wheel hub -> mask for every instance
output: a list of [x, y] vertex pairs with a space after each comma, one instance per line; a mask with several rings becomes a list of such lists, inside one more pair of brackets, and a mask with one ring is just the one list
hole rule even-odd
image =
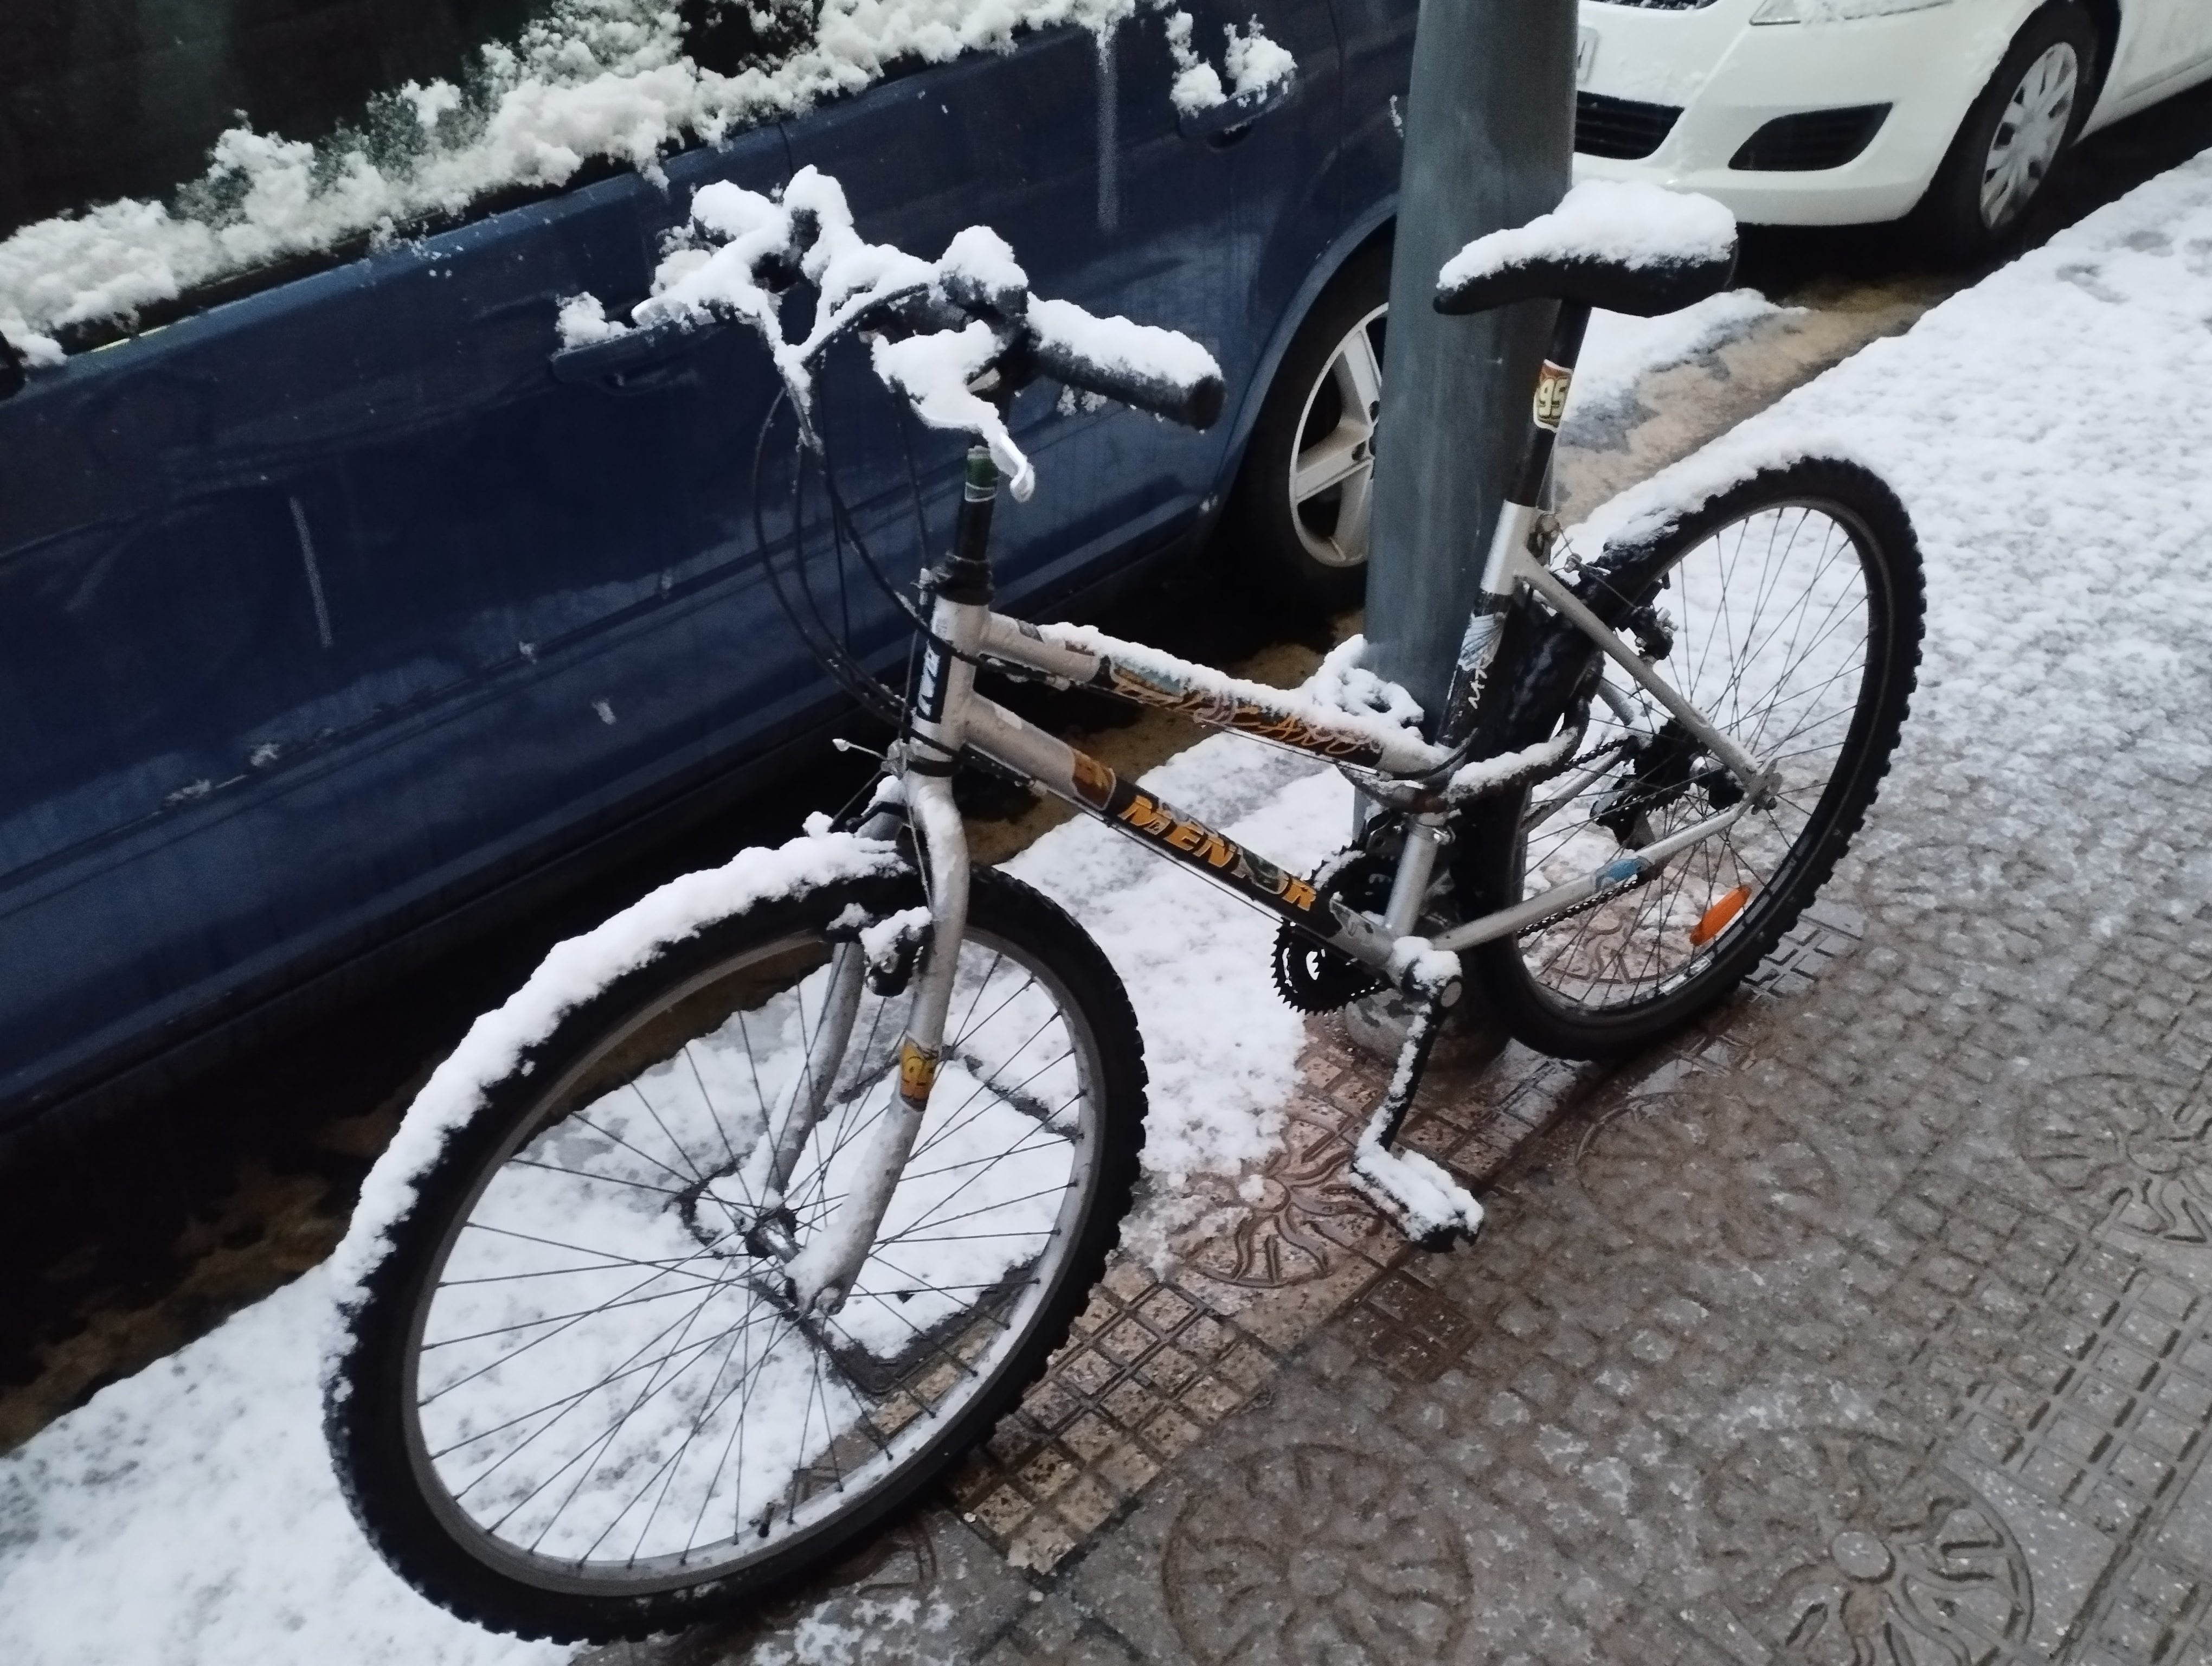
[[1984, 167], [1980, 205], [1984, 224], [1993, 232], [2017, 220], [2039, 188], [2065, 142], [2079, 88], [2081, 65], [2074, 46], [2063, 42], [2051, 46], [2032, 64], [2014, 89], [1993, 137]]
[[1360, 567], [1367, 561], [1375, 452], [1375, 434], [1381, 403], [1381, 359], [1372, 334], [1388, 309], [1380, 307], [1362, 319], [1340, 340], [1306, 399], [1287, 484], [1293, 524], [1308, 554], [1324, 567], [1344, 569]]

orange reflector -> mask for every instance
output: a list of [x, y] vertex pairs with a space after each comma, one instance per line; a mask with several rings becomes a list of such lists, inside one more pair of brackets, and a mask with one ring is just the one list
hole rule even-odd
[[1708, 909], [1688, 934], [1692, 946], [1702, 946], [1720, 934], [1741, 910], [1752, 895], [1748, 885], [1737, 886], [1723, 896]]

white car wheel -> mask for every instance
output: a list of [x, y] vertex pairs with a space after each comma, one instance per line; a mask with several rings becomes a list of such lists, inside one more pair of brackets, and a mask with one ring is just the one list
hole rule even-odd
[[2002, 231], [2017, 219], [2047, 177], [2070, 136], [2082, 77], [2081, 59], [2071, 42], [2060, 41], [2047, 47], [2031, 64], [2013, 91], [1984, 159], [1979, 208], [1984, 225], [1992, 232]]
[[2054, 0], [2028, 19], [1966, 117], [1917, 214], [1924, 235], [1940, 257], [1961, 264], [1984, 261], [2023, 230], [2033, 204], [2043, 197], [2080, 130], [2093, 99], [2103, 45], [2087, 14], [2075, 0]]

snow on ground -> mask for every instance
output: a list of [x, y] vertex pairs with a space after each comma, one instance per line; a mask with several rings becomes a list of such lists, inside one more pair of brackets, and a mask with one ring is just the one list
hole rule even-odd
[[[1273, 1149], [1304, 1044], [1303, 1020], [1274, 994], [1267, 962], [1276, 928], [1272, 918], [1097, 823], [1081, 818], [1053, 830], [1006, 866], [1073, 912], [1109, 956], [1128, 991], [1144, 1038], [1151, 1080], [1144, 1164], [1152, 1186], [1124, 1242], [1143, 1256], [1164, 1253], [1165, 1232], [1185, 1219], [1178, 1207], [1193, 1173], [1236, 1170]], [[1335, 772], [1238, 735], [1213, 735], [1144, 777], [1146, 791], [1293, 872], [1307, 871], [1350, 838], [1352, 791]]]
[[1836, 452], [1862, 459], [1892, 483], [1911, 512], [1926, 561], [1929, 617], [1919, 687], [1903, 751], [1962, 753], [1977, 773], [2007, 771], [2017, 750], [2051, 748], [2135, 764], [2178, 748], [2201, 759], [2212, 740], [2201, 709], [2175, 697], [2180, 684], [2201, 674], [2212, 627], [2212, 151], [2148, 184], [1929, 313], [1905, 336], [1878, 341], [1698, 453], [1602, 506], [1571, 537], [1581, 547], [1700, 499], [1751, 467], [1808, 453]]
[[171, 1358], [105, 1391], [0, 1462], [0, 1654], [20, 1666], [246, 1665], [409, 1663], [409, 1666], [516, 1666], [565, 1660], [572, 1651], [489, 1634], [435, 1609], [392, 1574], [368, 1547], [337, 1493], [322, 1440], [317, 1362], [329, 1304], [325, 1270], [319, 1268]]
[[[1921, 686], [1898, 772], [1861, 845], [1868, 864], [1960, 780], [2033, 792], [2036, 756], [2098, 757], [2116, 793], [2155, 793], [2160, 768], [2202, 767], [2211, 743], [2199, 700], [2212, 629], [2212, 155], [2165, 176], [1928, 315], [1908, 336], [1880, 343], [1595, 518], [1613, 526], [1710, 489], [1732, 469], [1834, 444], [1865, 458], [1894, 483], [1913, 513], [1927, 556], [1931, 614]], [[467, 1663], [559, 1659], [560, 1651], [484, 1636], [422, 1604], [374, 1562], [338, 1501], [321, 1448], [313, 1365], [326, 1292], [315, 1273], [77, 1411], [0, 1462], [0, 1656], [27, 1666], [143, 1666], [143, 1663]], [[1083, 916], [1121, 969], [1146, 1033], [1154, 1110], [1147, 1168], [1164, 1195], [1179, 1175], [1262, 1154], [1296, 1063], [1298, 1025], [1266, 992], [1267, 921], [1085, 824], [1058, 829], [1010, 865]], [[1217, 737], [1147, 777], [1160, 795], [1296, 866], [1338, 842], [1348, 815], [1342, 786], [1244, 740]], [[1959, 862], [1991, 885], [2006, 883], [2008, 830], [2000, 824]]]
[[1647, 319], [1601, 311], [1594, 312], [1571, 387], [1567, 423], [1606, 416], [1626, 404], [1643, 376], [1694, 360], [1741, 337], [1766, 319], [1803, 311], [1800, 308], [1778, 307], [1748, 287], [1717, 295], [1679, 312]]

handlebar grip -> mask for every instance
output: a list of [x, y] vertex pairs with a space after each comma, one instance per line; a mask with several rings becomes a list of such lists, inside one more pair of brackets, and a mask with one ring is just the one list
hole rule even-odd
[[1208, 429], [1222, 412], [1226, 391], [1218, 363], [1199, 344], [1176, 331], [1136, 324], [1122, 317], [1100, 319], [1065, 301], [1031, 299], [1026, 315], [1037, 368], [1050, 378], [1082, 391], [1095, 393], [1196, 429]]

